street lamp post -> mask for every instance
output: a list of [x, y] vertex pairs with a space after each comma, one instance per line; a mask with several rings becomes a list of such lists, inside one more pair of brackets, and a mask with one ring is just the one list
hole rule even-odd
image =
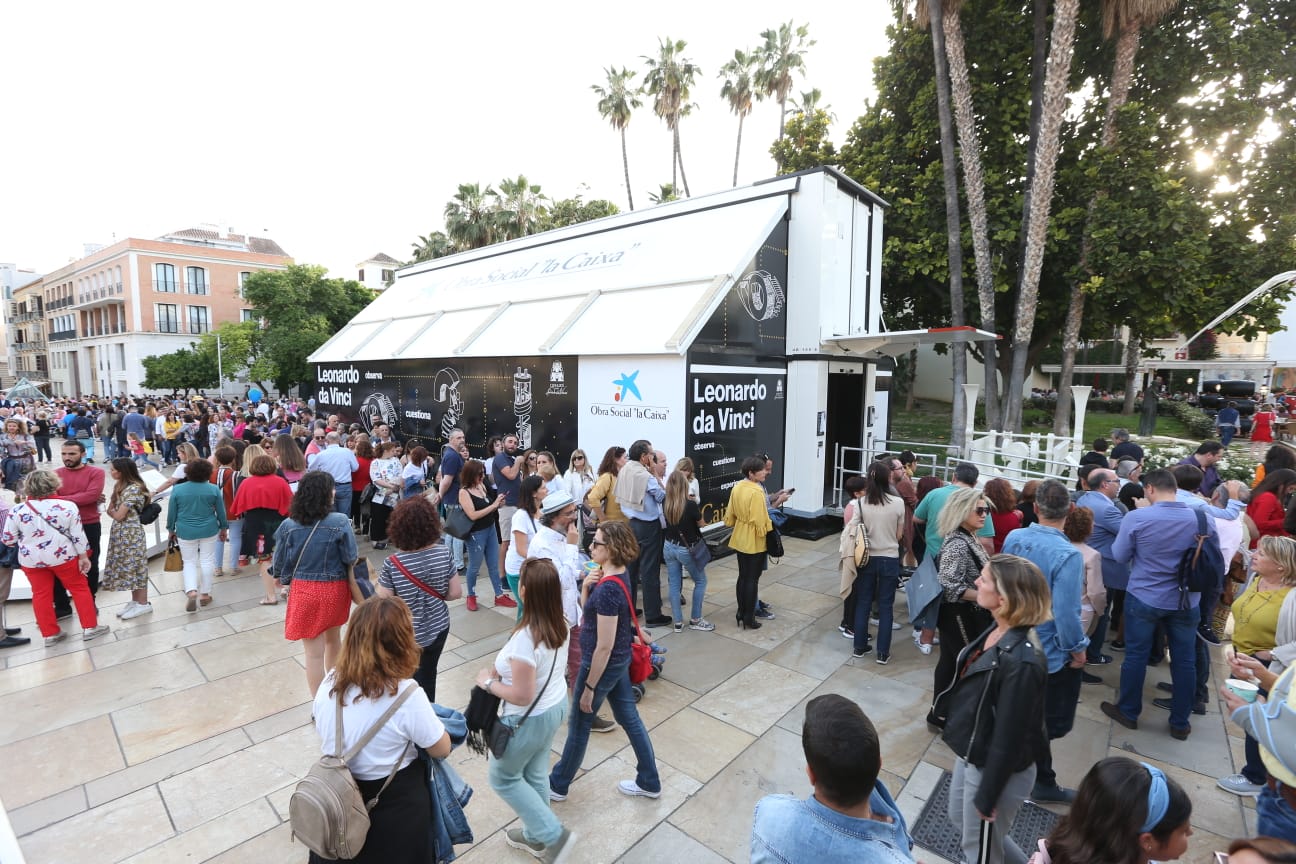
[[218, 353], [218, 397], [223, 395], [223, 375], [222, 344], [219, 332], [215, 333]]

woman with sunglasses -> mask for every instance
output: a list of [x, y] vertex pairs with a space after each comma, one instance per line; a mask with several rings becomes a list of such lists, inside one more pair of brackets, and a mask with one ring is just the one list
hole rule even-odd
[[[988, 501], [978, 489], [959, 488], [948, 497], [938, 516], [938, 530], [944, 537], [939, 557], [938, 577], [942, 587], [937, 623], [940, 640], [940, 657], [934, 673], [934, 694], [942, 694], [955, 681], [957, 657], [963, 648], [994, 623], [991, 614], [977, 604], [977, 579], [990, 560], [976, 535], [983, 528], [992, 508]], [[927, 719], [929, 726], [943, 728], [945, 720], [934, 703]]]
[[571, 455], [569, 462], [569, 467], [564, 477], [566, 489], [575, 501], [579, 503], [584, 502], [586, 496], [593, 487], [597, 479], [586, 454], [582, 449], [575, 449]]

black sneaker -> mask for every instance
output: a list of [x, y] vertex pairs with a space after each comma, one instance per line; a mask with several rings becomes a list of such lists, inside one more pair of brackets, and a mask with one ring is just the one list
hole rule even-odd
[[853, 629], [844, 625], [840, 625], [838, 629], [841, 635], [845, 638], [854, 640], [854, 633]]
[[772, 612], [772, 606], [766, 602], [758, 600], [757, 607], [758, 605], [758, 609], [769, 612]]
[[1101, 666], [1110, 664], [1114, 661], [1110, 655], [1101, 654], [1096, 658], [1086, 658], [1086, 666]]
[[767, 606], [758, 606], [754, 614], [755, 618], [766, 620], [774, 620], [776, 616], [774, 614]]
[[872, 645], [867, 643], [861, 648], [855, 648], [852, 653], [852, 658], [861, 658], [872, 652]]
[[[1168, 711], [1172, 710], [1172, 698], [1155, 698], [1153, 701], [1154, 706], [1162, 709]], [[1206, 704], [1203, 702], [1198, 702], [1193, 705], [1190, 712], [1203, 717], [1206, 713]]]
[[1197, 633], [1198, 638], [1210, 645], [1217, 647], [1221, 645], [1221, 641], [1219, 637], [1208, 624], [1204, 623], [1198, 626]]
[[70, 609], [65, 611], [56, 610], [56, 620], [65, 620], [71, 618], [73, 615], [73, 611]]
[[1110, 647], [1115, 650], [1124, 651], [1126, 646], [1124, 641], [1118, 639], [1111, 642]]
[[664, 627], [673, 625], [673, 621], [669, 616], [659, 615], [645, 621], [646, 626], [651, 627]]
[[875, 662], [879, 665], [886, 665], [889, 663], [890, 655], [887, 653], [880, 653], [875, 657]]

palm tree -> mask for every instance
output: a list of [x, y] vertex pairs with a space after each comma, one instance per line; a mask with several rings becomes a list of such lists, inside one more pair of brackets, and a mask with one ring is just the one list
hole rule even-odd
[[653, 110], [666, 124], [672, 135], [672, 186], [677, 179], [676, 166], [683, 184], [685, 195], [690, 195], [687, 180], [683, 175], [682, 157], [680, 153], [679, 120], [690, 112], [692, 107], [689, 103], [691, 85], [702, 70], [691, 61], [681, 56], [687, 44], [684, 40], [672, 40], [668, 37], [663, 40], [659, 38], [659, 54], [656, 58], [643, 56], [649, 70], [645, 78], [644, 91], [654, 97]]
[[492, 244], [497, 238], [496, 216], [498, 195], [489, 185], [483, 191], [479, 184], [459, 184], [458, 191], [445, 208], [446, 233], [454, 245], [461, 249], [473, 249]]
[[809, 117], [813, 116], [816, 111], [823, 111], [830, 120], [835, 122], [836, 114], [830, 111], [831, 105], [819, 105], [823, 94], [818, 88], [814, 88], [808, 92], [800, 92], [800, 101], [793, 106], [793, 112]]
[[790, 20], [776, 28], [764, 31], [761, 35], [765, 42], [758, 50], [760, 64], [755, 81], [757, 88], [765, 95], [775, 97], [780, 107], [780, 127], [779, 138], [783, 138], [786, 113], [786, 102], [792, 87], [794, 73], [805, 73], [804, 56], [816, 40], [808, 39], [808, 25], [794, 26]]
[[[963, 0], [944, 0], [941, 10], [941, 19], [955, 121], [957, 127], [973, 247], [982, 328], [994, 333], [996, 325], [995, 295], [981, 154], [960, 19]], [[1000, 429], [1000, 412], [996, 346], [994, 342], [983, 343], [985, 383], [984, 392], [987, 429]], [[917, 6], [916, 23], [924, 29], [928, 26], [932, 11], [928, 4], [921, 2]]]
[[418, 241], [412, 244], [414, 251], [413, 261], [420, 262], [439, 258], [451, 254], [455, 251], [453, 245], [445, 233], [440, 231], [434, 231], [425, 236], [419, 237]]
[[720, 71], [720, 76], [724, 81], [720, 95], [727, 100], [731, 111], [737, 115], [739, 121], [734, 165], [733, 186], [737, 186], [739, 161], [741, 147], [743, 124], [745, 117], [751, 113], [755, 99], [760, 98], [759, 94], [753, 89], [753, 77], [757, 58], [754, 53], [735, 50], [733, 59], [724, 64]]
[[[1038, 293], [1054, 186], [1056, 166], [1061, 144], [1060, 134], [1063, 116], [1067, 106], [1067, 87], [1074, 46], [1079, 0], [1057, 0], [1053, 9], [1053, 24], [1048, 53], [1041, 105], [1039, 133], [1033, 147], [1035, 173], [1030, 186], [1031, 199], [1024, 229], [1025, 249], [1022, 260], [1013, 334], [1012, 361], [1007, 393], [1005, 428], [1019, 430], [1028, 356], [1038, 303]], [[933, 6], [940, 0], [928, 0]]]
[[632, 81], [637, 73], [623, 67], [619, 71], [613, 66], [604, 70], [607, 77], [607, 86], [591, 85], [591, 89], [599, 96], [598, 109], [600, 113], [620, 135], [626, 187], [630, 210], [634, 211], [633, 198], [631, 189], [626, 142], [626, 128], [631, 119], [632, 111], [642, 106], [638, 89], [632, 85]]
[[659, 192], [655, 193], [649, 193], [649, 201], [655, 205], [677, 200], [679, 199], [678, 191], [673, 184], [660, 184]]
[[[1117, 34], [1116, 53], [1110, 83], [1100, 147], [1108, 150], [1117, 143], [1117, 114], [1127, 102], [1142, 28], [1151, 26], [1177, 5], [1178, 0], [1105, 0], [1102, 9], [1104, 38], [1108, 39]], [[1084, 294], [1079, 284], [1072, 289], [1063, 336], [1063, 347], [1057, 405], [1053, 424], [1055, 434], [1064, 435], [1069, 431], [1071, 384], [1084, 312]], [[1089, 259], [1092, 249], [1091, 232], [1097, 201], [1106, 191], [1099, 189], [1090, 200], [1083, 234], [1080, 261], [1081, 279], [1092, 277]], [[1138, 358], [1126, 359], [1127, 368]]]
[[520, 175], [514, 180], [501, 180], [497, 217], [497, 226], [501, 234], [500, 239], [511, 239], [535, 233], [545, 213], [545, 205], [548, 200], [540, 191], [541, 186], [530, 184], [525, 176]]

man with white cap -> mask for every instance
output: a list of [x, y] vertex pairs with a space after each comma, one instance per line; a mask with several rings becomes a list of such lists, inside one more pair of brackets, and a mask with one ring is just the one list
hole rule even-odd
[[[581, 570], [579, 554], [579, 531], [576, 523], [577, 503], [567, 490], [546, 494], [542, 506], [539, 526], [528, 546], [527, 558], [548, 558], [557, 569], [562, 589], [564, 614], [570, 630], [568, 644], [568, 682], [574, 681], [580, 666], [581, 656], [579, 639], [582, 613], [579, 602]], [[614, 721], [595, 716], [592, 731], [609, 732], [616, 728]]]

